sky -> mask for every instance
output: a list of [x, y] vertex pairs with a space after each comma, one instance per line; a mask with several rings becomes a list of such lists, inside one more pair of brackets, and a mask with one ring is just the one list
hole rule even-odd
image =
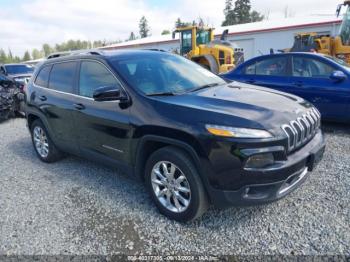
[[[209, 26], [219, 27], [224, 18], [223, 11], [226, 0], [174, 0], [170, 1], [160, 0], [44, 0], [0, 0], [0, 48], [6, 50], [11, 49], [13, 54], [23, 56], [24, 50], [30, 50], [34, 48], [41, 49], [42, 44], [47, 43], [52, 45], [71, 39], [77, 39], [93, 41], [98, 40], [114, 41], [127, 39], [132, 31], [138, 35], [138, 22], [143, 15], [148, 19], [152, 35], [158, 35], [164, 30], [173, 30], [175, 20], [179, 17], [184, 21], [192, 21], [201, 16]], [[288, 13], [293, 17], [319, 14], [328, 15], [334, 15], [336, 7], [343, 0], [251, 0], [252, 8], [267, 16], [271, 20], [284, 18], [285, 9], [288, 8]]]

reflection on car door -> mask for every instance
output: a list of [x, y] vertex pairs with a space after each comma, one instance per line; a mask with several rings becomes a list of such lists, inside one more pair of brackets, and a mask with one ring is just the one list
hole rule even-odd
[[301, 56], [293, 56], [292, 63], [292, 74], [290, 84], [290, 88], [293, 93], [304, 98], [314, 104], [322, 114], [323, 117], [331, 119], [345, 116], [349, 109], [348, 105], [350, 100], [350, 89], [347, 81], [339, 82], [329, 79], [332, 72], [338, 69], [329, 64], [319, 60], [319, 59]]
[[119, 82], [107, 67], [103, 64], [97, 61], [87, 60], [83, 60], [80, 65], [79, 73], [78, 90], [79, 95], [76, 99], [75, 122], [78, 132], [78, 141], [81, 153], [89, 157], [108, 157], [118, 161], [129, 161], [129, 139], [125, 139], [129, 136], [129, 109], [122, 109], [117, 101], [97, 102], [92, 99], [93, 93], [98, 87], [115, 86], [120, 86]]

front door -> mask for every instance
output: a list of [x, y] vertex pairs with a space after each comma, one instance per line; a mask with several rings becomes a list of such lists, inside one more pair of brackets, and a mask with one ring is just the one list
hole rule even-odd
[[299, 56], [294, 56], [292, 64], [292, 75], [290, 79], [290, 88], [294, 94], [304, 98], [315, 105], [319, 110], [324, 118], [331, 119], [341, 119], [347, 117], [349, 113], [350, 93], [350, 88], [347, 81], [337, 82], [331, 79], [330, 80], [331, 73], [339, 69], [329, 64], [314, 58]]
[[118, 161], [129, 162], [129, 132], [130, 128], [129, 121], [129, 109], [121, 107], [118, 101], [114, 101], [102, 102], [94, 101], [92, 97], [95, 90], [100, 87], [121, 85], [120, 83], [106, 65], [100, 62], [92, 60], [83, 60], [80, 65], [78, 87], [78, 95], [75, 101], [76, 108], [74, 116], [76, 125], [78, 132], [77, 136], [80, 149], [82, 154], [90, 156], [97, 155], [108, 157]]

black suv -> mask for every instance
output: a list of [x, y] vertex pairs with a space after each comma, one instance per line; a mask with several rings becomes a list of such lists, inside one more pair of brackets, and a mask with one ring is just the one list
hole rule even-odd
[[125, 170], [144, 180], [159, 211], [172, 219], [183, 221], [195, 219], [205, 212], [210, 203], [220, 207], [235, 205], [249, 205], [269, 202], [283, 197], [299, 186], [322, 157], [325, 145], [320, 128], [320, 114], [310, 103], [298, 97], [264, 88], [235, 82], [229, 83], [198, 65], [180, 56], [153, 50], [88, 52], [49, 59], [38, 67], [27, 88], [26, 107], [28, 124], [37, 155], [43, 162], [52, 162], [61, 158], [63, 152], [79, 155]]

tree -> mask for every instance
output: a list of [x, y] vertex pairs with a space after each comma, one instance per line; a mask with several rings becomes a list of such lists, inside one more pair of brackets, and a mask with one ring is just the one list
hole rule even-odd
[[42, 53], [37, 49], [33, 49], [32, 52], [32, 57], [34, 60], [38, 59], [42, 57]]
[[142, 16], [141, 20], [140, 18], [139, 26], [139, 30], [140, 36], [141, 38], [145, 38], [145, 37], [149, 36], [150, 27], [149, 29], [147, 18], [146, 20], [145, 16]]
[[234, 0], [226, 0], [225, 5], [224, 11], [225, 19], [222, 23], [222, 26], [226, 26], [236, 24], [235, 17], [235, 15], [233, 11], [233, 5], [232, 1]]
[[232, 0], [226, 0], [224, 11], [225, 19], [222, 24], [222, 26], [225, 26], [246, 23], [255, 22], [260, 21], [264, 19], [264, 18], [265, 17], [255, 10], [251, 11], [251, 7], [250, 0], [236, 0], [233, 8]]
[[233, 10], [234, 16], [235, 14], [235, 19], [237, 22], [237, 24], [247, 23], [251, 22], [250, 15], [251, 6], [250, 4], [250, 0], [237, 0], [235, 3], [235, 7]]
[[27, 51], [29, 50], [25, 51], [23, 58], [23, 61], [27, 61], [31, 60], [31, 57], [29, 51]]
[[136, 39], [136, 37], [134, 33], [135, 32], [131, 32], [128, 40], [131, 41]]
[[161, 34], [162, 35], [167, 35], [171, 33], [169, 30], [163, 30]]
[[179, 28], [188, 26], [192, 24], [193, 23], [186, 22], [182, 22], [180, 18], [178, 18], [175, 22], [175, 28]]
[[250, 13], [251, 22], [257, 22], [261, 21], [265, 19], [265, 16], [260, 14], [260, 13], [254, 10]]
[[8, 62], [11, 63], [14, 61], [13, 55], [11, 50], [9, 49], [7, 57]]
[[53, 50], [50, 46], [49, 44], [45, 43], [44, 45], [43, 43], [42, 49], [44, 53], [45, 58], [46, 57], [50, 55], [53, 51]]
[[7, 56], [4, 50], [2, 49], [0, 49], [0, 63], [7, 63]]

